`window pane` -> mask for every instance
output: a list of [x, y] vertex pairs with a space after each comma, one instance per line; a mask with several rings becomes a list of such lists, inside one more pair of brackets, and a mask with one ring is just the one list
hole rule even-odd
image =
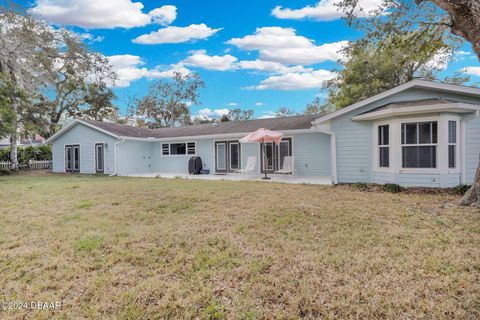
[[432, 143], [437, 143], [437, 122], [432, 122]]
[[455, 151], [456, 148], [455, 145], [449, 145], [448, 148], [448, 154], [449, 168], [455, 168], [456, 166], [455, 162], [456, 158]]
[[380, 147], [379, 150], [379, 154], [380, 158], [379, 165], [381, 167], [389, 167], [389, 147]]
[[191, 155], [194, 155], [196, 150], [195, 149], [195, 143], [193, 142], [189, 143], [187, 145], [187, 153]]
[[281, 141], [280, 145], [279, 146], [279, 156], [280, 168], [283, 168], [284, 157], [289, 156], [290, 156], [289, 141]]
[[230, 146], [230, 169], [239, 169], [239, 144], [237, 143], [231, 143]]
[[186, 153], [186, 144], [184, 143], [178, 143], [174, 144], [170, 144], [170, 153], [173, 155], [185, 155]]
[[379, 126], [379, 130], [378, 134], [379, 136], [379, 140], [378, 144], [381, 145], [388, 145], [389, 143], [389, 126], [387, 125], [381, 125], [383, 126]]
[[386, 125], [384, 126], [383, 127], [383, 144], [385, 145], [389, 145], [389, 127], [390, 126]]
[[403, 168], [436, 168], [436, 146], [413, 146], [411, 147], [402, 147], [402, 164]]
[[169, 144], [162, 144], [162, 155], [169, 155]]
[[449, 121], [448, 124], [448, 143], [456, 143], [456, 121]]
[[417, 124], [404, 124], [405, 128], [405, 138], [406, 138], [404, 143], [407, 144], [416, 144], [417, 142]]
[[427, 144], [432, 143], [432, 138], [431, 140], [432, 135], [431, 128], [431, 123], [419, 123], [419, 144]]
[[217, 169], [221, 170], [225, 170], [226, 168], [226, 148], [225, 143], [219, 143], [216, 145], [217, 155], [216, 161], [217, 165]]

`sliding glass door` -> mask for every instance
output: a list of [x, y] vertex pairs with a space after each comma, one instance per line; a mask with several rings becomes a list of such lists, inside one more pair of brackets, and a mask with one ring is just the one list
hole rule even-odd
[[[292, 156], [292, 138], [283, 138], [279, 145], [272, 143], [274, 142], [265, 143], [265, 149], [263, 144], [260, 144], [260, 149], [261, 171], [263, 173], [271, 173], [282, 168], [284, 159], [287, 156]], [[264, 159], [263, 155], [265, 151], [266, 159], [264, 166]]]
[[232, 172], [241, 168], [241, 152], [240, 143], [237, 141], [215, 141], [215, 173], [223, 173]]
[[79, 172], [80, 170], [80, 146], [78, 145], [66, 145], [65, 148], [65, 171], [68, 172]]

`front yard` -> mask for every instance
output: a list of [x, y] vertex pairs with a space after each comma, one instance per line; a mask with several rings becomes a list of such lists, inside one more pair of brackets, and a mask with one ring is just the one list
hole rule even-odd
[[457, 208], [452, 202], [459, 197], [454, 195], [400, 194], [360, 191], [353, 187], [273, 184], [253, 182], [200, 181], [57, 175], [21, 176], [0, 177], [0, 302], [19, 301], [62, 301], [62, 308], [42, 311], [0, 310], [0, 318], [49, 318], [166, 319], [178, 318], [221, 319], [288, 319], [305, 318], [374, 319], [387, 318], [472, 319], [480, 317], [480, 212], [474, 208]]

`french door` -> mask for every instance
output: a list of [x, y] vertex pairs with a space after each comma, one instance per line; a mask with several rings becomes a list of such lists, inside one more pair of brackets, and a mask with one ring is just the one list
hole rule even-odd
[[104, 173], [104, 144], [102, 143], [98, 143], [96, 144], [95, 145], [95, 167], [96, 173]]
[[[264, 144], [260, 144], [261, 173], [271, 173], [282, 168], [285, 155], [286, 156], [292, 156], [292, 138], [284, 138], [278, 145], [272, 142], [268, 142]], [[264, 162], [264, 151], [265, 153], [266, 157], [265, 165]]]
[[78, 145], [66, 145], [65, 148], [65, 171], [68, 172], [79, 172], [80, 170], [80, 146]]
[[224, 173], [231, 172], [236, 170], [241, 169], [241, 150], [239, 141], [215, 141], [215, 173]]

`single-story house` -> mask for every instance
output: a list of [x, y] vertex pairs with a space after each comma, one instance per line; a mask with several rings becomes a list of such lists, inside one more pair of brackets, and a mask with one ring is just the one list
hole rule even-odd
[[[111, 123], [86, 120], [76, 120], [46, 141], [53, 145], [53, 172], [101, 173], [115, 175], [133, 175], [139, 173], [170, 173], [187, 174], [189, 157], [200, 156], [204, 167], [210, 169], [210, 174], [226, 174], [243, 167], [248, 156], [256, 156], [258, 173], [271, 172], [281, 168], [284, 157], [292, 154], [297, 176], [328, 177], [332, 183], [395, 183], [404, 186], [447, 187], [472, 183], [480, 154], [480, 88], [425, 81], [414, 80], [326, 115], [311, 115], [194, 125], [185, 127], [149, 129]], [[279, 145], [267, 144], [265, 149], [267, 157], [266, 166], [262, 162], [264, 149], [258, 144], [240, 144], [239, 139], [260, 127], [282, 132], [285, 136]]]

